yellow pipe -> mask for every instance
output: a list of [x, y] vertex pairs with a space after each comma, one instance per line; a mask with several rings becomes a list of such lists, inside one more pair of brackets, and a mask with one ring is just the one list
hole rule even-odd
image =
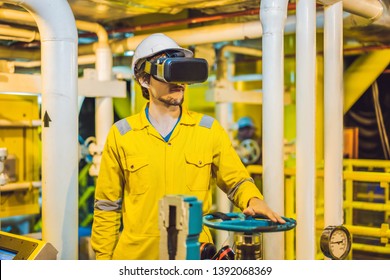
[[[345, 202], [343, 203], [347, 202], [350, 206], [350, 204], [353, 200], [353, 181], [351, 180], [346, 180], [345, 184], [346, 192]], [[346, 211], [345, 216], [345, 223], [348, 224], [352, 224], [353, 222], [353, 211], [352, 207], [347, 207], [344, 205]]]
[[386, 238], [390, 238], [390, 232], [388, 224], [382, 224], [381, 228], [376, 228], [360, 226], [346, 225], [345, 226], [350, 232], [351, 234], [367, 236], [373, 237]]
[[349, 68], [345, 71], [344, 76], [344, 114], [348, 111], [359, 98], [371, 85], [384, 70], [390, 62], [390, 49], [383, 49], [385, 50], [380, 50], [361, 55], [358, 59], [355, 60]]
[[[295, 216], [294, 213], [295, 197], [294, 192], [295, 178], [293, 177], [289, 177], [285, 179], [285, 216], [291, 218]], [[287, 260], [291, 260], [295, 259], [294, 243], [295, 237], [295, 230], [290, 230], [286, 232], [285, 237], [285, 257]]]
[[367, 193], [358, 193], [357, 196], [358, 199], [369, 199], [367, 200], [372, 201], [376, 199], [379, 200], [384, 200], [385, 196], [382, 194], [375, 194], [374, 192], [370, 191]]
[[367, 182], [390, 182], [390, 173], [372, 172], [352, 171], [343, 171], [343, 176], [345, 180], [349, 180]]
[[36, 40], [40, 40], [40, 36], [38, 32], [34, 30], [23, 29], [21, 28], [17, 28], [6, 26], [0, 26], [0, 34], [1, 38], [17, 40], [25, 42], [31, 42]]
[[[384, 188], [384, 190], [385, 204], [388, 205], [390, 204], [390, 192], [389, 185], [388, 183], [386, 188]], [[388, 218], [390, 217], [390, 211], [386, 211], [385, 213], [385, 217]]]
[[[345, 171], [344, 170], [343, 175], [344, 180], [348, 180], [368, 182], [390, 182], [390, 173], [373, 172], [351, 171]], [[262, 166], [258, 165], [248, 165], [247, 168], [248, 172], [252, 174], [262, 174], [263, 169]], [[295, 168], [285, 168], [285, 172], [284, 170], [285, 175], [294, 176], [295, 176]], [[325, 171], [321, 170], [317, 170], [317, 177], [323, 177]]]
[[351, 207], [355, 209], [367, 210], [376, 211], [390, 211], [390, 205], [381, 204], [377, 203], [363, 202], [359, 202], [353, 201], [355, 202], [344, 202], [344, 207]]
[[375, 160], [357, 159], [345, 159], [344, 162], [345, 165], [348, 165], [356, 167], [369, 167], [367, 168], [373, 167], [386, 168], [390, 168], [390, 161], [388, 160]]
[[361, 251], [377, 253], [384, 254], [390, 254], [390, 247], [385, 247], [370, 245], [363, 244], [359, 244], [353, 243], [352, 246], [352, 250], [357, 250]]
[[36, 60], [40, 59], [41, 55], [40, 50], [33, 50], [15, 49], [8, 47], [0, 46], [0, 59], [3, 58], [19, 58], [32, 60]]
[[0, 18], [2, 18], [2, 20], [6, 20], [10, 21], [11, 20], [16, 21], [20, 21], [31, 24], [35, 26], [36, 26], [36, 22], [35, 20], [30, 13], [11, 9], [6, 9], [2, 8], [1, 10], [0, 8]]

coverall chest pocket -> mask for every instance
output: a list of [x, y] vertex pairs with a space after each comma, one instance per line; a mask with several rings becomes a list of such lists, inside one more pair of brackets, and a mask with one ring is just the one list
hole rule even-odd
[[150, 183], [150, 173], [149, 162], [148, 157], [144, 156], [130, 156], [126, 157], [125, 168], [125, 174], [129, 187], [129, 193], [132, 194], [137, 195], [145, 193], [149, 189]]
[[186, 164], [185, 173], [187, 187], [192, 191], [204, 191], [209, 189], [211, 174], [211, 169], [212, 159], [211, 155], [207, 155], [196, 153], [185, 153]]

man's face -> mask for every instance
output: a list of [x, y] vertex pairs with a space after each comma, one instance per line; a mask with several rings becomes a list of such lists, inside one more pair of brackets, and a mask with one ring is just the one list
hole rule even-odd
[[255, 128], [248, 126], [244, 127], [243, 127], [239, 129], [238, 130], [238, 139], [241, 140], [249, 139], [253, 137], [254, 136]]
[[163, 103], [167, 106], [179, 106], [183, 104], [184, 98], [184, 92], [185, 88], [184, 84], [176, 84], [163, 82], [156, 79], [151, 76], [150, 81], [149, 87], [150, 97], [151, 101]]

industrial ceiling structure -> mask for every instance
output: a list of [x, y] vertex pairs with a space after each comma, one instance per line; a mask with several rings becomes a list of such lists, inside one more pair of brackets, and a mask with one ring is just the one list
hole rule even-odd
[[[323, 176], [334, 180], [326, 180], [325, 188], [336, 191], [327, 197], [342, 197], [342, 170], [343, 116], [381, 74], [389, 74], [390, 49], [390, 0], [342, 0], [343, 6], [336, 0], [310, 1], [310, 24], [302, 25], [301, 2], [282, 0], [274, 2], [288, 3], [287, 17], [284, 23], [285, 10], [276, 5], [263, 10], [261, 4], [274, 5], [273, 1], [241, 0], [68, 0], [69, 5], [63, 0], [0, 0], [0, 86], [12, 94], [16, 92], [41, 94], [42, 136], [42, 189], [51, 197], [42, 206], [42, 213], [47, 213], [42, 225], [47, 240], [53, 243], [60, 253], [58, 259], [77, 259], [78, 182], [75, 175], [78, 171], [79, 143], [75, 143], [79, 135], [77, 97], [95, 97], [96, 142], [92, 163], [99, 163], [103, 144], [114, 120], [112, 99], [126, 96], [125, 81], [111, 80], [112, 66], [130, 65], [131, 52], [148, 33], [163, 32], [175, 39], [179, 45], [195, 49], [195, 55], [202, 46], [206, 54], [215, 53], [215, 57], [228, 50], [222, 47], [245, 47], [245, 51], [227, 62], [220, 59], [210, 84], [215, 102], [216, 116], [224, 128], [230, 128], [233, 117], [228, 103], [237, 102], [262, 105], [263, 150], [273, 152], [263, 154], [263, 162], [268, 165], [263, 170], [265, 196], [273, 199], [270, 203], [278, 211], [284, 207], [284, 179], [283, 136], [285, 95], [292, 96], [296, 92], [300, 92], [290, 116], [296, 110], [296, 151], [306, 162], [297, 166], [297, 185], [307, 186], [309, 190], [298, 188], [307, 203], [296, 203], [297, 219], [302, 221], [297, 232], [297, 259], [314, 259], [314, 208], [314, 186], [305, 182], [314, 182], [317, 147], [321, 145], [335, 149], [324, 149], [327, 174]], [[223, 75], [229, 72], [228, 67], [250, 57], [250, 62], [262, 60], [261, 93], [253, 90], [239, 92]], [[272, 252], [270, 259], [280, 259], [283, 252], [275, 249], [285, 242], [279, 236], [266, 242], [266, 252]], [[331, 4], [336, 4], [338, 9], [330, 28], [325, 28], [324, 15]], [[317, 84], [322, 87], [318, 95], [323, 94], [322, 110], [323, 120], [315, 121]], [[285, 87], [283, 63], [288, 54], [290, 63], [292, 91]], [[268, 21], [268, 26], [277, 27], [273, 34], [264, 27], [264, 37], [261, 23], [266, 24], [266, 14], [278, 14], [278, 21]], [[96, 64], [90, 77], [79, 77], [81, 65]], [[316, 61], [323, 51], [323, 71], [316, 77]], [[342, 208], [329, 204], [326, 211], [339, 212], [334, 215], [339, 220]], [[346, 55], [355, 56], [351, 65], [344, 64]], [[319, 145], [313, 141], [316, 132], [321, 131]], [[23, 7], [43, 8], [30, 14]], [[93, 165], [89, 175], [96, 176], [99, 169]], [[283, 42], [289, 42], [288, 53], [283, 53]], [[64, 228], [73, 234], [63, 237]], [[300, 41], [294, 37], [309, 34]], [[301, 219], [302, 214], [312, 216], [308, 219]], [[368, 10], [362, 9], [361, 3], [366, 4]], [[326, 224], [341, 224], [338, 220]], [[388, 78], [384, 88], [388, 90]], [[260, 79], [257, 71], [254, 77]], [[306, 233], [312, 234], [308, 239]], [[381, 83], [377, 87], [382, 90]]]
[[[260, 0], [224, 0], [208, 1], [184, 0], [180, 1], [174, 0], [159, 1], [155, 0], [146, 1], [140, 0], [127, 1], [123, 0], [68, 0], [76, 20], [91, 23], [99, 23], [107, 32], [110, 42], [115, 44], [137, 35], [149, 33], [188, 29], [211, 26], [222, 24], [259, 21]], [[0, 60], [38, 60], [40, 55], [38, 51], [40, 45], [38, 31], [34, 20], [23, 20], [19, 16], [15, 18], [9, 11], [26, 12], [22, 7], [0, 2]], [[380, 18], [369, 20], [357, 17], [349, 18], [347, 12], [344, 21], [344, 29], [345, 45], [349, 44], [351, 48], [363, 49], [372, 48], [388, 48], [390, 44], [390, 31], [389, 0], [381, 0], [384, 10]], [[79, 30], [79, 45], [90, 46], [97, 41], [96, 33]], [[235, 45], [245, 45], [261, 49], [261, 40], [257, 40], [253, 45], [249, 37], [245, 40], [236, 41]], [[296, 1], [289, 1], [288, 8], [288, 13], [293, 19], [295, 15]], [[122, 48], [115, 48], [112, 53], [119, 54], [127, 51]], [[87, 46], [84, 50], [80, 49], [79, 55], [91, 52]], [[317, 4], [319, 18], [323, 9], [323, 5]], [[322, 28], [320, 23], [318, 29]]]

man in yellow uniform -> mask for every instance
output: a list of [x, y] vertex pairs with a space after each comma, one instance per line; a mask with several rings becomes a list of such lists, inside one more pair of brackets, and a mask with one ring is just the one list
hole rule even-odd
[[[136, 80], [141, 86], [143, 96], [149, 101], [141, 112], [121, 120], [114, 124], [109, 133], [104, 149], [95, 194], [95, 206], [91, 240], [97, 259], [158, 259], [159, 255], [158, 202], [164, 195], [177, 194], [195, 196], [203, 203], [203, 213], [209, 213], [212, 204], [211, 181], [214, 177], [217, 186], [225, 192], [231, 201], [248, 215], [263, 214], [276, 222], [284, 223], [283, 219], [269, 208], [235, 151], [227, 134], [217, 120], [209, 116], [189, 111], [182, 105], [184, 97], [185, 84], [164, 82], [158, 76], [147, 73], [145, 66], [146, 62], [153, 62], [157, 59], [177, 55], [188, 58], [194, 56], [190, 50], [182, 48], [170, 38], [162, 34], [153, 34], [142, 41], [135, 51], [132, 66]], [[199, 239], [200, 242], [212, 242], [210, 232], [204, 227]]]

